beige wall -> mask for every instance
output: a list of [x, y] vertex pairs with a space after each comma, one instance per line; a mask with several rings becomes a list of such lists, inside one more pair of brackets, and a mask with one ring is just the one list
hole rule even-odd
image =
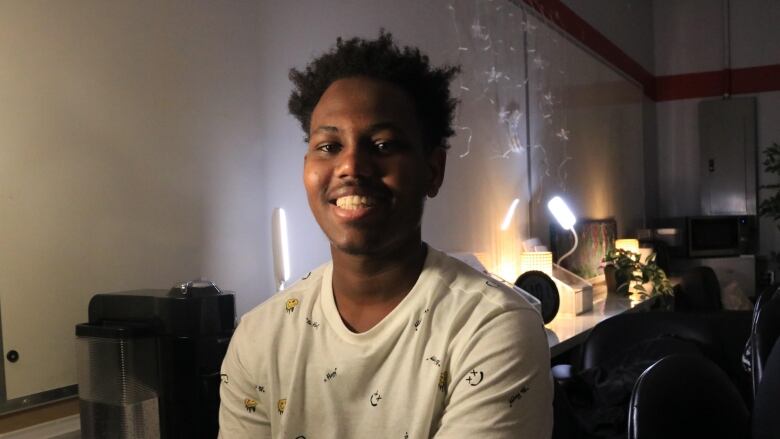
[[[346, 0], [281, 2], [106, 2], [95, 0], [52, 2], [19, 0], [0, 4], [0, 276], [5, 285], [0, 291], [4, 350], [15, 348], [22, 354], [18, 363], [5, 362], [8, 397], [12, 398], [74, 383], [73, 324], [86, 320], [87, 299], [94, 293], [147, 287], [166, 288], [178, 281], [206, 275], [225, 289], [236, 291], [239, 315], [273, 294], [270, 241], [270, 218], [273, 207], [284, 207], [288, 212], [293, 279], [328, 259], [328, 245], [308, 212], [300, 177], [304, 147], [298, 123], [287, 114], [288, 70], [331, 46], [338, 35], [373, 37], [384, 26], [402, 43], [420, 46], [435, 63], [461, 62], [477, 94], [454, 91], [465, 102], [457, 124], [472, 129], [471, 153], [461, 158], [469, 130], [458, 129], [441, 195], [428, 203], [423, 232], [432, 244], [449, 251], [493, 251], [506, 237], [497, 231], [509, 202], [517, 196], [523, 201], [512, 226], [508, 254], [519, 251], [518, 241], [534, 233], [546, 234], [544, 205], [530, 202], [531, 191], [565, 188], [581, 216], [616, 216], [628, 230], [641, 220], [642, 203], [626, 197], [642, 190], [641, 177], [619, 174], [625, 161], [633, 162], [641, 151], [641, 111], [633, 85], [541, 23], [534, 23], [538, 54], [548, 61], [547, 70], [535, 72], [536, 81], [523, 85], [524, 61], [519, 22], [524, 14], [511, 3], [460, 1], [400, 2]], [[533, 161], [529, 188], [526, 116], [532, 121], [531, 148], [542, 147], [548, 152], [552, 174]], [[505, 155], [514, 137], [501, 112], [515, 102], [523, 116], [516, 136], [521, 145]], [[487, 26], [501, 54], [473, 40], [476, 18]], [[555, 125], [544, 125], [541, 108], [545, 87], [554, 91]], [[487, 80], [493, 67], [510, 76], [499, 86]], [[554, 135], [559, 127], [571, 131], [565, 150]], [[603, 99], [596, 106], [577, 99], [594, 92]], [[464, 56], [461, 46], [485, 52], [477, 56]], [[528, 233], [531, 216], [541, 228]], [[525, 105], [525, 91], [534, 87], [529, 105]]]

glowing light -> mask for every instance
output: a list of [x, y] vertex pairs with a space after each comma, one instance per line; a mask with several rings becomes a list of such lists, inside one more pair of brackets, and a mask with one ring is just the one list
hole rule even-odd
[[528, 271], [541, 271], [552, 277], [552, 253], [548, 251], [534, 251], [528, 252], [521, 253], [519, 262], [520, 268], [520, 275]]
[[516, 261], [507, 259], [500, 262], [497, 268], [494, 272], [498, 274], [502, 279], [508, 279], [512, 280], [516, 278], [518, 273]]
[[272, 243], [274, 270], [274, 274], [276, 281], [277, 288], [280, 290], [284, 289], [284, 284], [290, 277], [290, 267], [289, 254], [288, 237], [286, 215], [284, 209], [280, 208], [274, 208], [272, 216]]
[[504, 231], [508, 229], [514, 214], [516, 210], [520, 200], [515, 198], [512, 202], [507, 212], [506, 213], [501, 226], [501, 230]]
[[615, 241], [615, 249], [621, 249], [635, 253], [640, 253], [639, 246], [639, 241], [636, 239], [619, 239]]
[[565, 202], [559, 197], [555, 195], [548, 203], [548, 208], [552, 214], [561, 226], [563, 228], [567, 230], [572, 230], [576, 222], [576, 218]]

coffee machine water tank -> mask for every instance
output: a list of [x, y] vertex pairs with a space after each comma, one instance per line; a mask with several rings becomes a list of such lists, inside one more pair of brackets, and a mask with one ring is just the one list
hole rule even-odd
[[235, 326], [235, 302], [233, 293], [224, 293], [210, 281], [194, 281], [180, 284], [169, 290], [142, 290], [97, 294], [89, 301], [88, 322], [76, 326], [78, 379], [81, 414], [82, 438], [119, 439], [184, 438], [216, 438], [218, 430], [220, 367]]

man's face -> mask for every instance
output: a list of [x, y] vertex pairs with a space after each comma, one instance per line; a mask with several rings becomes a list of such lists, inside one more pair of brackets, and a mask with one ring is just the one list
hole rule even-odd
[[330, 241], [333, 251], [366, 255], [385, 254], [420, 241], [420, 226], [425, 196], [435, 196], [442, 182], [446, 155], [440, 147], [427, 154], [415, 106], [409, 95], [399, 87], [384, 81], [362, 77], [337, 80], [323, 94], [312, 114], [308, 149], [304, 163], [304, 182], [310, 207], [318, 223]]

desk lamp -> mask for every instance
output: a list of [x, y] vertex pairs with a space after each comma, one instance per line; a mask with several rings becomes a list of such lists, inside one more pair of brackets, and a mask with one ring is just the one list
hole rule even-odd
[[560, 197], [555, 196], [547, 204], [548, 208], [562, 228], [571, 232], [574, 238], [574, 245], [570, 250], [559, 258], [558, 263], [560, 265], [564, 259], [572, 254], [575, 250], [578, 244], [578, 237], [576, 231], [573, 229], [576, 222], [576, 218], [567, 205]]
[[272, 247], [275, 285], [278, 291], [285, 289], [285, 282], [290, 278], [290, 270], [286, 215], [284, 209], [280, 208], [274, 208], [272, 215]]

